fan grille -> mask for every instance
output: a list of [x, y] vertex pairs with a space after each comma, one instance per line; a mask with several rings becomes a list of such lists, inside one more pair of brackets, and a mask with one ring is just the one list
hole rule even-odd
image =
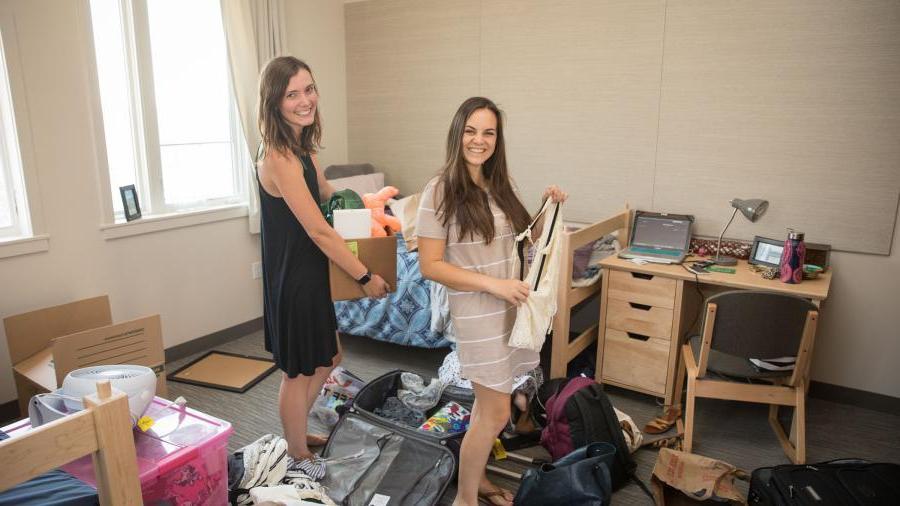
[[143, 372], [120, 369], [88, 368], [72, 372], [73, 377], [100, 380], [116, 380], [133, 378], [140, 376]]

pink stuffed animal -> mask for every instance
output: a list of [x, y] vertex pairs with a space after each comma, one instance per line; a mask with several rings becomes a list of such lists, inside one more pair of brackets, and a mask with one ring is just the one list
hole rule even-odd
[[400, 222], [396, 217], [385, 214], [384, 209], [387, 201], [395, 196], [399, 193], [398, 189], [392, 186], [386, 186], [377, 192], [363, 194], [362, 199], [365, 207], [371, 209], [372, 218], [371, 233], [371, 237], [387, 237], [386, 228], [390, 229], [392, 233], [400, 232], [401, 228]]

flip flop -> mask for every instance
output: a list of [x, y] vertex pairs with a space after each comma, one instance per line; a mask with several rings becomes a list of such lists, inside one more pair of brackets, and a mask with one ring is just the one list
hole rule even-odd
[[[478, 497], [479, 501], [484, 501], [491, 505], [498, 506], [503, 506], [506, 504], [512, 504], [514, 497], [513, 493], [511, 491], [498, 486], [494, 484], [495, 489], [487, 492], [478, 491]], [[499, 498], [500, 502], [495, 501], [494, 498]]]
[[681, 411], [680, 407], [670, 407], [665, 409], [663, 415], [654, 419], [646, 424], [643, 431], [648, 434], [661, 434], [671, 429], [672, 427], [681, 416]]

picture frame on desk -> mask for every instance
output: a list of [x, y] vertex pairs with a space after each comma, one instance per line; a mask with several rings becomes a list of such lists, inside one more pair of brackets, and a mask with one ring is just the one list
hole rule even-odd
[[748, 260], [749, 264], [760, 265], [777, 268], [779, 267], [780, 259], [784, 246], [783, 241], [759, 236], [755, 236], [753, 242]]

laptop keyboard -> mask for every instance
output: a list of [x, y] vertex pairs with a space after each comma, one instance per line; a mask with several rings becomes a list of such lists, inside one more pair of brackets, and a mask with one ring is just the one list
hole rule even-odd
[[678, 250], [669, 250], [649, 248], [645, 247], [633, 246], [629, 249], [634, 253], [645, 254], [650, 254], [665, 255], [669, 256], [676, 257], [680, 256], [682, 252]]

